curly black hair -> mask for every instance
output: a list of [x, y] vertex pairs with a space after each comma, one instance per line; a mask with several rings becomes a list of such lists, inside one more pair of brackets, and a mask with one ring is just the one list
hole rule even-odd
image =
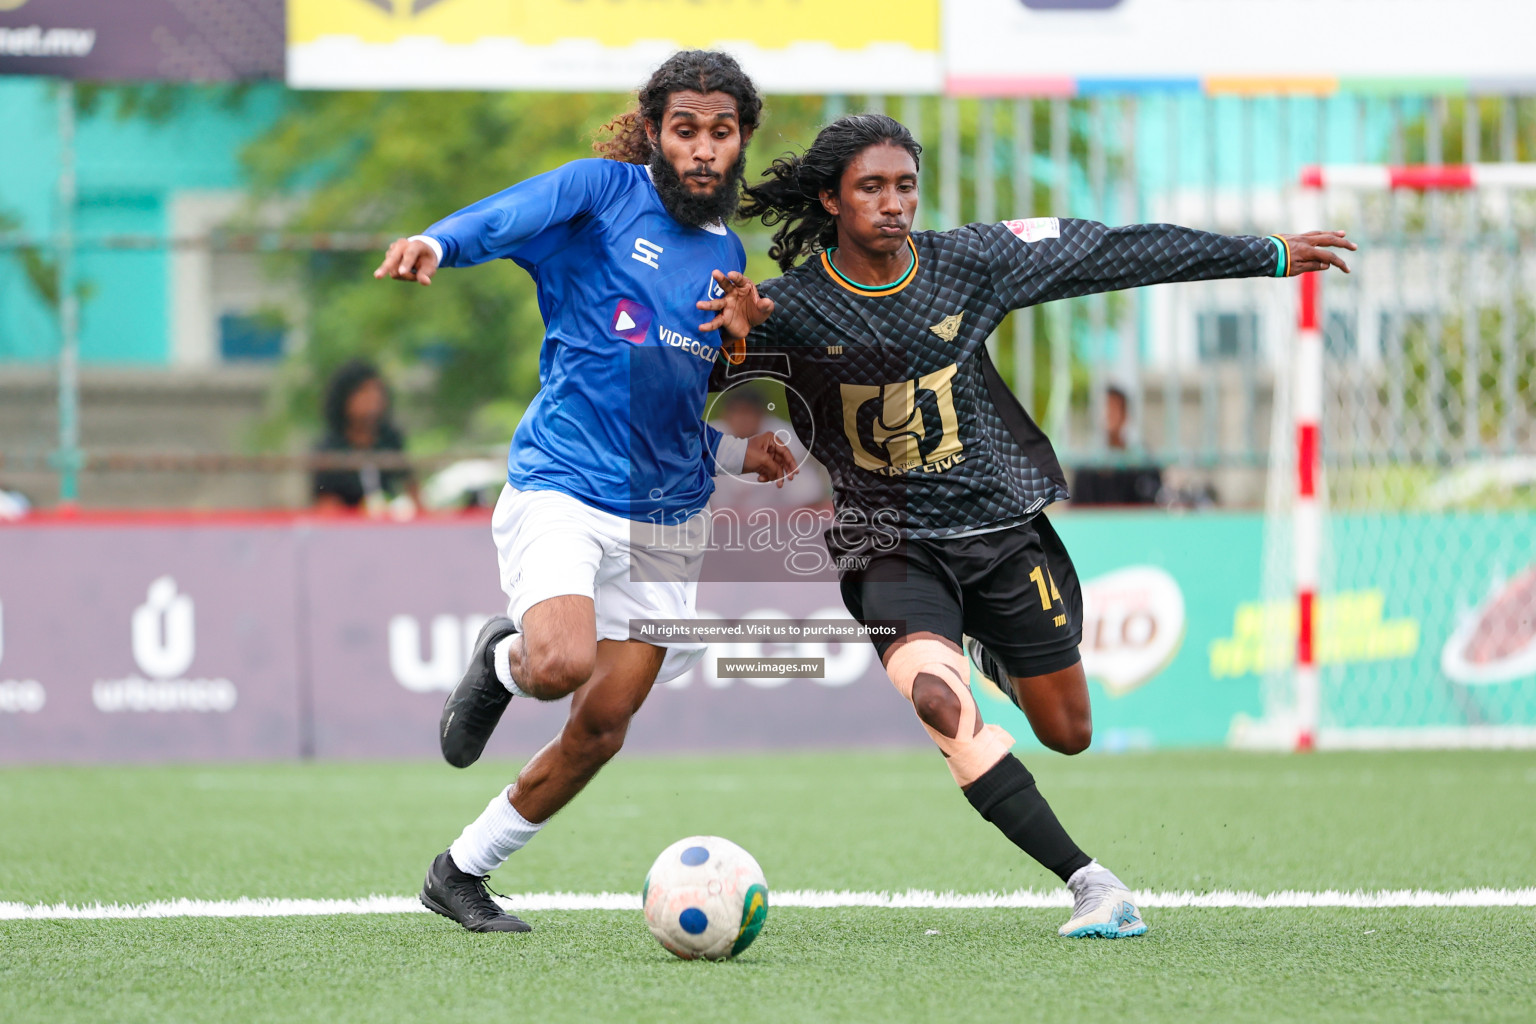
[[607, 135], [594, 141], [593, 148], [601, 156], [625, 163], [648, 164], [654, 149], [646, 129], [647, 122], [659, 125], [663, 119], [670, 96], [679, 91], [723, 92], [735, 98], [740, 129], [745, 133], [756, 129], [760, 124], [762, 101], [756, 86], [730, 54], [718, 51], [691, 50], [677, 52], [665, 61], [638, 92], [636, 107], [602, 126]]
[[875, 145], [894, 145], [906, 150], [920, 167], [921, 146], [903, 124], [884, 114], [863, 114], [844, 117], [824, 127], [803, 155], [786, 154], [774, 160], [760, 184], [746, 188], [740, 215], [746, 219], [761, 219], [765, 226], [780, 224], [768, 253], [785, 272], [800, 258], [836, 245], [836, 223], [819, 199], [822, 190], [836, 192], [847, 167], [858, 154]]

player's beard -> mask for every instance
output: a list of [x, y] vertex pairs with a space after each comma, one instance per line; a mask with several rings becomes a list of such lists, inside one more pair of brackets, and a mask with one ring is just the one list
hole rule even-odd
[[741, 184], [744, 176], [746, 152], [744, 147], [736, 162], [726, 172], [710, 193], [701, 194], [691, 191], [658, 147], [653, 153], [649, 165], [653, 180], [662, 203], [672, 217], [685, 225], [701, 227], [717, 222], [727, 222], [733, 217], [739, 204]]

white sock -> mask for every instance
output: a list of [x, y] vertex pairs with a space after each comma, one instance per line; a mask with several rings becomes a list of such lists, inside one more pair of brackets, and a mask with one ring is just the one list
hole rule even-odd
[[480, 816], [468, 825], [450, 847], [450, 853], [455, 865], [464, 873], [484, 877], [503, 864], [512, 853], [520, 849], [543, 827], [543, 823], [532, 823], [523, 818], [511, 804], [508, 795], [513, 787], [509, 786], [492, 799]]
[[517, 685], [511, 674], [508, 647], [516, 638], [517, 634], [513, 633], [503, 638], [494, 645], [492, 655], [493, 665], [498, 681], [510, 692], [515, 696], [531, 697]]

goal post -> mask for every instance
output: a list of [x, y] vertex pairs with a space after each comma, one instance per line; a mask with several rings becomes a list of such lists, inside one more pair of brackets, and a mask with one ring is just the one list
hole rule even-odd
[[1294, 208], [1301, 229], [1343, 227], [1361, 248], [1348, 257], [1353, 273], [1301, 276], [1291, 350], [1279, 357], [1266, 510], [1264, 577], [1269, 641], [1261, 718], [1234, 721], [1233, 744], [1297, 750], [1350, 747], [1536, 746], [1536, 302], [1536, 164], [1480, 164], [1456, 166], [1313, 166], [1301, 172]]

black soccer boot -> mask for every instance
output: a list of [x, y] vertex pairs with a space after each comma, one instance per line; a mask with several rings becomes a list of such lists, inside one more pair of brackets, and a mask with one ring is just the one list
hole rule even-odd
[[975, 637], [965, 636], [964, 641], [965, 651], [981, 676], [996, 686], [1012, 702], [1023, 709], [1010, 678], [996, 658]]
[[426, 876], [420, 900], [429, 910], [458, 922], [467, 930], [474, 932], [530, 932], [531, 926], [517, 917], [505, 912], [491, 899], [486, 887], [487, 877], [466, 874], [456, 866], [447, 850], [435, 858]]
[[511, 698], [511, 694], [499, 680], [492, 662], [495, 644], [504, 637], [516, 632], [510, 619], [498, 615], [490, 619], [480, 630], [464, 676], [446, 700], [440, 724], [440, 744], [443, 755], [450, 765], [460, 768], [468, 767], [479, 758]]

